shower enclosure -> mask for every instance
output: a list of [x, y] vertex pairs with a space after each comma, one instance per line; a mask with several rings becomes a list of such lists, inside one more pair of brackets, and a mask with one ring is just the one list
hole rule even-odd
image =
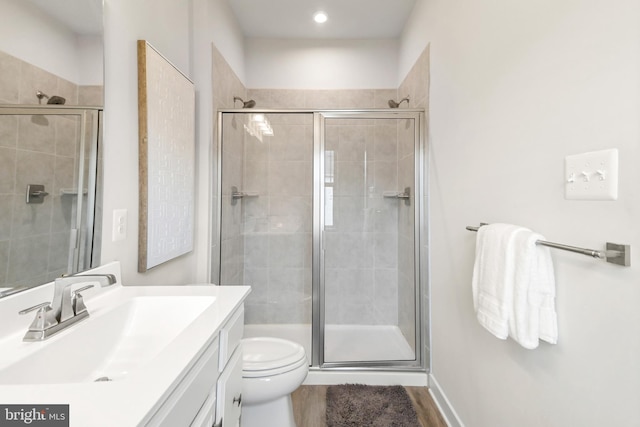
[[101, 108], [75, 107], [56, 105], [0, 105], [0, 258], [0, 297], [50, 281], [64, 273], [73, 273], [93, 267], [99, 258], [98, 250], [94, 248], [94, 225], [96, 221], [96, 198], [98, 170], [98, 143]]
[[311, 367], [323, 370], [334, 368], [424, 370], [426, 363], [426, 307], [420, 304], [426, 291], [421, 275], [420, 250], [426, 236], [420, 220], [424, 212], [423, 192], [424, 114], [421, 110], [393, 110], [332, 111], [286, 110], [224, 110], [219, 113], [218, 138], [220, 270], [214, 281], [223, 285], [248, 284], [253, 288], [245, 305], [246, 336], [274, 336], [294, 340], [305, 346]]

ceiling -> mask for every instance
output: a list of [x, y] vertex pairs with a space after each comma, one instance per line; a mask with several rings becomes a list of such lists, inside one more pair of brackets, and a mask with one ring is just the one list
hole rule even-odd
[[[416, 0], [227, 0], [235, 14], [245, 36], [253, 38], [337, 39], [385, 39], [396, 38], [400, 36]], [[329, 18], [325, 24], [316, 24], [313, 20], [313, 14], [319, 10], [326, 12]]]

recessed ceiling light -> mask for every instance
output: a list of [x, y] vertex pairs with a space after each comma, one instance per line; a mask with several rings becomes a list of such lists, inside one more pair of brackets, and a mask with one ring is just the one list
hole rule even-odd
[[325, 23], [328, 19], [328, 17], [326, 13], [321, 11], [319, 11], [314, 14], [314, 21], [317, 23]]

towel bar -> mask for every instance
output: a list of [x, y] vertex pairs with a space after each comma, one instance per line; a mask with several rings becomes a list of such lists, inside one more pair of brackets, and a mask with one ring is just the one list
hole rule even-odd
[[[581, 254], [604, 260], [607, 262], [623, 266], [630, 266], [630, 245], [618, 244], [607, 242], [605, 251], [602, 251], [571, 246], [542, 240], [537, 240], [536, 244]], [[481, 223], [479, 227], [467, 226], [467, 230], [477, 232], [480, 227], [489, 224]]]

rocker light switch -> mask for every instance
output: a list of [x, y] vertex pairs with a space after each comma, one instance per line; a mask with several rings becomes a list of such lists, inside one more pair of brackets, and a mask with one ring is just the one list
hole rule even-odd
[[568, 156], [565, 159], [565, 199], [570, 200], [617, 200], [618, 194], [618, 149], [605, 150]]

